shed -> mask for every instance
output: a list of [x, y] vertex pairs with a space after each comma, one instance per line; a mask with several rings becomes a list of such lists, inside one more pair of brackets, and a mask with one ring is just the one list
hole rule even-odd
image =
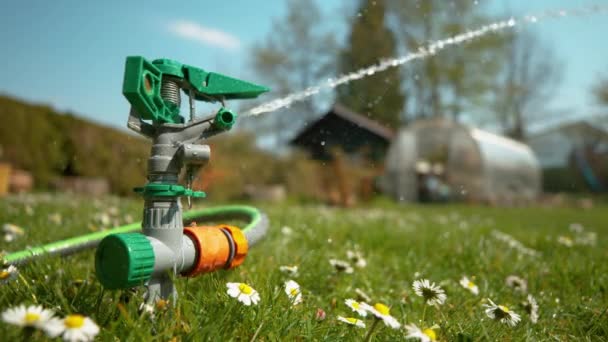
[[352, 111], [340, 104], [335, 104], [328, 112], [302, 130], [291, 140], [290, 144], [307, 151], [312, 159], [319, 161], [318, 196], [331, 203], [346, 206], [353, 204], [357, 200], [371, 198], [375, 191], [374, 180], [382, 171], [386, 152], [394, 135], [393, 131], [366, 117]]
[[529, 137], [528, 143], [538, 157], [543, 171], [544, 188], [548, 191], [584, 191], [589, 190], [597, 192], [608, 191], [608, 132], [596, 125], [591, 124], [585, 121], [577, 121], [550, 128]]
[[362, 157], [376, 161], [382, 160], [395, 133], [390, 129], [364, 116], [354, 112], [340, 104], [335, 104], [327, 113], [301, 131], [291, 140], [290, 144], [307, 150], [313, 159], [320, 160], [332, 160], [332, 150], [338, 147], [352, 158]]
[[[419, 201], [422, 197], [425, 179], [427, 173], [446, 188], [445, 199], [475, 201], [493, 203], [510, 203], [531, 201], [539, 195], [541, 183], [541, 175], [539, 163], [531, 149], [526, 145], [508, 138], [478, 129], [459, 124], [447, 119], [437, 118], [416, 121], [399, 132], [388, 150], [382, 184], [383, 191], [400, 201]], [[423, 164], [430, 165], [426, 169], [421, 167]]]

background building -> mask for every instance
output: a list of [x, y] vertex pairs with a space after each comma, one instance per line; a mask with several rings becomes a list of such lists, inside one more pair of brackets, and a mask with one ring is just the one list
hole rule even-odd
[[447, 119], [437, 119], [420, 120], [402, 129], [394, 140], [387, 154], [385, 173], [381, 183], [385, 192], [400, 201], [417, 201], [460, 200], [507, 204], [532, 201], [539, 195], [541, 188], [540, 166], [532, 150], [525, 145], [508, 138], [474, 128], [459, 124]]
[[598, 126], [594, 126], [584, 121], [580, 121], [552, 128], [530, 137], [527, 142], [537, 155], [544, 174], [544, 189], [548, 191], [589, 191], [600, 192], [608, 190], [608, 133]]

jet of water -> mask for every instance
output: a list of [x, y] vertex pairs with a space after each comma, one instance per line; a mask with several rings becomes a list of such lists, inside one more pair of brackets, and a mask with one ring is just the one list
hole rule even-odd
[[435, 41], [425, 46], [419, 47], [417, 51], [411, 53], [401, 57], [384, 60], [374, 65], [346, 74], [334, 79], [330, 78], [319, 84], [274, 100], [264, 103], [245, 112], [243, 116], [253, 116], [278, 110], [290, 106], [293, 102], [301, 101], [324, 90], [329, 90], [341, 85], [366, 77], [393, 67], [404, 65], [415, 60], [427, 58], [448, 47], [462, 44], [491, 33], [495, 33], [527, 24], [535, 24], [542, 20], [560, 18], [568, 16], [573, 17], [586, 16], [608, 11], [608, 6], [598, 4], [589, 6], [567, 10], [562, 9], [550, 10], [533, 15], [527, 15], [517, 18], [510, 18], [506, 20], [499, 21], [444, 39]]

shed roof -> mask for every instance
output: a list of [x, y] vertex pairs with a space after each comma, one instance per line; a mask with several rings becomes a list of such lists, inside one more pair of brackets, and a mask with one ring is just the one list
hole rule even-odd
[[328, 150], [334, 146], [340, 146], [345, 152], [353, 152], [364, 145], [373, 147], [375, 149], [386, 149], [395, 135], [394, 131], [364, 116], [354, 112], [341, 104], [334, 104], [327, 113], [306, 127], [295, 136], [290, 142], [291, 145], [299, 146], [311, 151], [314, 158], [325, 159], [329, 157]]
[[569, 136], [576, 135], [582, 135], [591, 138], [591, 137], [604, 140], [608, 139], [608, 131], [607, 131], [596, 125], [593, 125], [586, 121], [582, 121], [573, 122], [560, 125], [559, 126], [550, 128], [533, 135], [528, 140], [533, 140], [553, 134], [557, 133], [561, 133]]

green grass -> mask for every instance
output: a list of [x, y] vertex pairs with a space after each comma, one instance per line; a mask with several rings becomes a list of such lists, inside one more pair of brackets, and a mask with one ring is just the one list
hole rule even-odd
[[[266, 341], [317, 340], [362, 340], [367, 331], [336, 322], [336, 315], [355, 316], [343, 303], [346, 298], [357, 298], [356, 287], [369, 294], [374, 301], [390, 305], [392, 314], [400, 321], [427, 326], [439, 324], [438, 337], [442, 340], [502, 340], [523, 341], [608, 340], [608, 280], [607, 205], [584, 211], [572, 208], [495, 208], [454, 205], [436, 206], [400, 206], [379, 202], [374, 206], [351, 209], [335, 209], [318, 206], [261, 206], [271, 219], [271, 228], [266, 239], [252, 249], [244, 265], [232, 271], [224, 271], [189, 279], [175, 279], [180, 295], [176, 307], [157, 313], [155, 321], [138, 313], [141, 291], [103, 291], [95, 278], [92, 251], [64, 258], [46, 258], [19, 269], [21, 277], [0, 286], [0, 310], [22, 303], [37, 303], [56, 310], [58, 314], [81, 313], [89, 316], [102, 327], [99, 339], [108, 341], [178, 340], [248, 341], [256, 334], [257, 339]], [[126, 214], [139, 218], [141, 201], [110, 198], [99, 200], [61, 196], [37, 195], [0, 200], [0, 223], [14, 223], [26, 229], [26, 235], [10, 243], [0, 242], [0, 250], [11, 251], [88, 232], [95, 225], [94, 215], [106, 207], [116, 207], [117, 223], [122, 223]], [[448, 296], [445, 306], [426, 308], [424, 323], [420, 323], [425, 305], [412, 291], [411, 284], [416, 278], [427, 278], [443, 286]], [[515, 274], [527, 280], [529, 291], [541, 305], [538, 324], [532, 324], [521, 306], [525, 296], [505, 286], [505, 277]], [[508, 306], [523, 317], [515, 329], [491, 320], [485, 314], [482, 304], [486, 298]], [[327, 260], [331, 258], [346, 259], [346, 251], [356, 245], [368, 260], [367, 268], [355, 268], [354, 274], [337, 274]], [[305, 302], [292, 308], [281, 286], [289, 278], [277, 269], [282, 265], [299, 265], [299, 276], [293, 277], [301, 286]], [[261, 300], [257, 306], [245, 307], [226, 294], [226, 282], [245, 282], [260, 292]], [[567, 227], [575, 222], [598, 234], [597, 245], [567, 247], [557, 242], [559, 235], [576, 237]], [[535, 257], [521, 254], [493, 236], [494, 229], [506, 233], [541, 254]], [[374, 341], [404, 340], [404, 331], [380, 326], [374, 333]], [[20, 340], [22, 332], [17, 328], [0, 322], [0, 341]], [[474, 276], [481, 295], [474, 296], [457, 284], [462, 275]], [[317, 307], [326, 310], [327, 318], [320, 322], [314, 320]], [[49, 222], [48, 215], [59, 212], [63, 220], [60, 224]], [[280, 229], [286, 225], [294, 232], [286, 236]], [[35, 333], [30, 340], [44, 340], [42, 333]]]

